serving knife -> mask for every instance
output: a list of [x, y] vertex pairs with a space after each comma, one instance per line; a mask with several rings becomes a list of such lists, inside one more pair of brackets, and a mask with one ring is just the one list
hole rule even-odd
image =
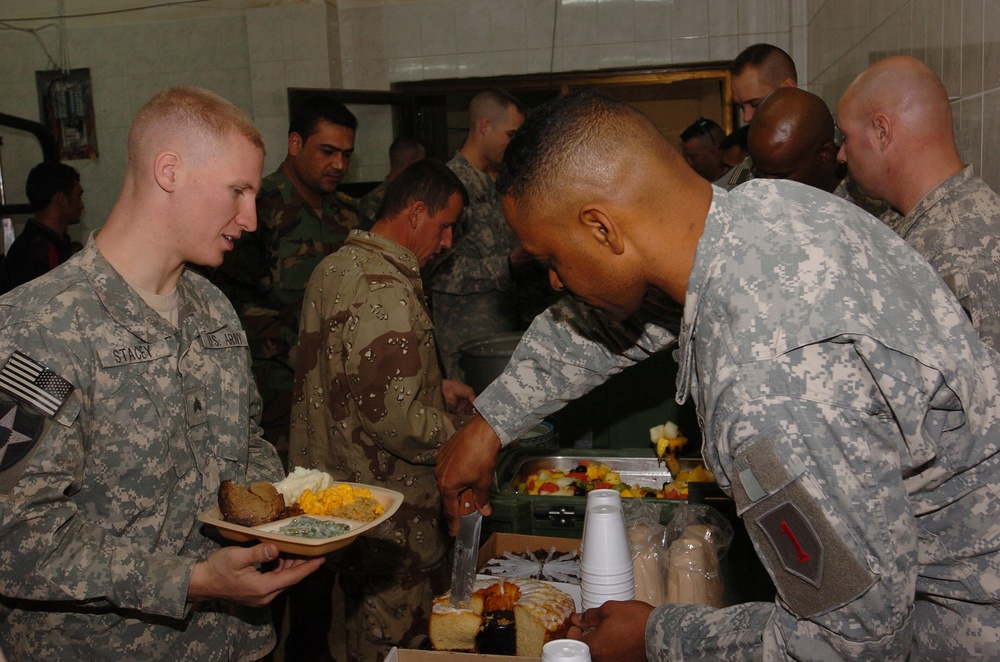
[[465, 609], [469, 607], [473, 584], [475, 580], [482, 520], [482, 514], [473, 506], [471, 490], [462, 494], [460, 509], [459, 528], [455, 543], [454, 559], [450, 597], [450, 603], [453, 608]]

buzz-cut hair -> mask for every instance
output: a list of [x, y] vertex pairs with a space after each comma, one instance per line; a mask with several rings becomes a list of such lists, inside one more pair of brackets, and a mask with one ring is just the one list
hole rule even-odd
[[663, 136], [652, 121], [634, 106], [591, 90], [582, 90], [558, 97], [537, 108], [517, 132], [506, 148], [496, 182], [497, 194], [511, 197], [518, 209], [524, 212], [538, 195], [558, 189], [570, 173], [591, 177], [592, 164], [598, 159], [603, 163], [609, 154], [634, 153], [666, 146]]
[[398, 136], [390, 145], [388, 153], [391, 167], [395, 168], [405, 163], [418, 160], [421, 154], [426, 154], [426, 147], [422, 141], [412, 136]]
[[451, 197], [457, 193], [461, 198], [463, 206], [468, 204], [468, 195], [464, 186], [456, 174], [441, 161], [431, 158], [425, 158], [408, 166], [389, 182], [380, 208], [375, 219], [392, 218], [416, 202], [423, 202], [429, 215], [433, 216], [440, 210], [446, 208]]
[[506, 118], [508, 106], [514, 106], [520, 114], [526, 115], [525, 107], [518, 99], [505, 90], [498, 88], [489, 88], [476, 94], [470, 102], [469, 108], [470, 124], [474, 124], [482, 119], [488, 119], [494, 122], [500, 122]]
[[797, 71], [794, 61], [786, 51], [774, 45], [766, 43], [758, 43], [747, 47], [735, 57], [729, 68], [730, 74], [735, 77], [741, 75], [747, 68], [755, 68], [765, 82], [776, 85], [787, 78], [797, 82]]
[[127, 163], [135, 165], [141, 154], [144, 142], [151, 133], [165, 133], [174, 131], [195, 139], [200, 135], [221, 139], [233, 134], [243, 136], [262, 152], [266, 151], [262, 135], [250, 117], [235, 105], [220, 96], [201, 88], [190, 86], [179, 86], [165, 89], [153, 96], [137, 113], [130, 126], [127, 141]]

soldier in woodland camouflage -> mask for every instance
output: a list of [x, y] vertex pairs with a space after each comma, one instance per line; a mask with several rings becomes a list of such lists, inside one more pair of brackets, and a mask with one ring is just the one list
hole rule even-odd
[[[602, 312], [582, 315], [567, 304], [536, 318], [503, 375], [476, 399], [479, 415], [440, 449], [437, 476], [452, 531], [460, 492], [471, 487], [478, 506], [487, 511], [488, 484], [498, 449], [536, 421], [538, 416], [634, 362], [679, 341], [678, 399], [694, 397], [703, 427], [705, 460], [734, 502], [779, 593], [774, 603], [745, 603], [724, 608], [613, 602], [575, 617], [570, 634], [586, 641], [596, 662], [642, 660], [899, 660], [996, 659], [1000, 654], [1000, 533], [994, 513], [1000, 506], [1000, 357], [982, 342], [951, 293], [925, 261], [888, 229], [852, 205], [813, 188], [758, 179], [729, 193], [711, 186], [686, 167], [645, 116], [626, 104], [586, 93], [569, 95], [537, 110], [509, 147], [497, 182], [506, 215], [526, 250], [549, 265], [553, 286], [567, 288], [579, 302]], [[658, 290], [684, 307], [678, 330], [674, 311], [647, 295]]]
[[881, 217], [901, 237], [929, 261], [953, 291], [986, 343], [1000, 350], [1000, 197], [964, 164], [955, 145], [951, 109], [945, 86], [927, 66], [912, 57], [891, 57], [876, 63], [860, 75], [849, 87], [838, 104], [838, 125], [844, 138], [839, 155], [864, 193], [885, 199], [893, 208]]
[[460, 180], [441, 162], [426, 159], [410, 166], [389, 183], [380, 216], [371, 232], [353, 231], [344, 247], [322, 262], [308, 283], [303, 310], [289, 459], [291, 465], [322, 469], [342, 480], [378, 485], [402, 492], [406, 498], [396, 515], [373, 534], [354, 543], [340, 564], [341, 583], [347, 597], [347, 644], [349, 659], [376, 662], [394, 645], [407, 645], [417, 635], [426, 634], [431, 598], [447, 589], [446, 551], [449, 543], [441, 518], [440, 498], [432, 475], [438, 447], [462, 421], [453, 411], [471, 413], [472, 390], [464, 384], [442, 379], [431, 322], [420, 277], [420, 266], [451, 244], [452, 227], [461, 211], [465, 192]]
[[169, 88], [140, 109], [128, 136], [128, 158], [123, 189], [105, 225], [78, 256], [0, 300], [0, 532], [0, 646], [11, 662], [31, 660], [256, 660], [273, 648], [275, 637], [265, 603], [323, 562], [280, 559], [274, 572], [258, 572], [258, 566], [278, 557], [274, 545], [220, 547], [216, 536], [197, 522], [197, 516], [215, 504], [220, 481], [274, 481], [284, 475], [274, 448], [262, 439], [259, 426], [260, 400], [250, 373], [246, 336], [229, 301], [203, 278], [185, 268], [186, 262], [215, 267], [240, 233], [255, 229], [254, 197], [263, 164], [263, 141], [248, 117], [223, 99], [198, 88]]
[[340, 103], [324, 97], [313, 97], [294, 109], [290, 122], [287, 156], [277, 171], [263, 179], [257, 198], [258, 230], [240, 241], [213, 276], [213, 281], [229, 297], [244, 324], [250, 344], [254, 372], [264, 403], [261, 423], [266, 438], [281, 451], [286, 451], [299, 317], [306, 282], [320, 261], [341, 246], [349, 231], [363, 225], [354, 200], [336, 190], [347, 173], [353, 151], [357, 121], [354, 115]]

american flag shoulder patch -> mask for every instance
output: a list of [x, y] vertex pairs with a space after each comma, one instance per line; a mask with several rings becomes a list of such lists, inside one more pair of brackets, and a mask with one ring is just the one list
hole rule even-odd
[[0, 370], [0, 389], [21, 402], [34, 408], [50, 418], [54, 416], [68, 399], [74, 389], [73, 385], [43, 365], [19, 351], [14, 351]]

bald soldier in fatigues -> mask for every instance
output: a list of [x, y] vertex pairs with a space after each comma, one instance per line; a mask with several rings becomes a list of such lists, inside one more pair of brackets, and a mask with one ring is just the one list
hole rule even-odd
[[464, 420], [453, 412], [471, 413], [472, 389], [462, 383], [442, 379], [433, 330], [420, 277], [420, 266], [451, 245], [452, 229], [462, 209], [466, 194], [461, 182], [441, 161], [423, 160], [409, 166], [389, 183], [379, 217], [371, 232], [352, 231], [344, 247], [321, 262], [308, 283], [303, 309], [291, 439], [290, 464], [325, 470], [340, 480], [373, 484], [402, 492], [405, 500], [393, 518], [373, 534], [355, 542], [338, 565], [347, 602], [347, 648], [350, 661], [378, 662], [394, 645], [407, 646], [418, 635], [426, 635], [432, 597], [447, 590], [446, 553], [449, 543], [442, 520], [440, 498], [432, 475], [438, 447]]
[[962, 161], [955, 144], [951, 108], [945, 86], [927, 66], [912, 57], [891, 57], [874, 64], [853, 81], [838, 103], [838, 125], [844, 138], [839, 154], [863, 193], [885, 199], [893, 208], [881, 218], [899, 235], [930, 262], [953, 291], [987, 344], [1000, 350], [1000, 197]]
[[[459, 494], [469, 488], [479, 508], [488, 511], [488, 487], [498, 450], [552, 408], [653, 352], [678, 342], [678, 399], [694, 398], [703, 427], [704, 457], [723, 489], [731, 496], [779, 593], [774, 603], [747, 603], [724, 608], [615, 601], [575, 616], [570, 635], [587, 641], [596, 662], [648, 660], [991, 660], [1000, 656], [1000, 400], [1000, 357], [982, 342], [953, 296], [925, 261], [882, 224], [847, 202], [795, 182], [755, 180], [727, 193], [697, 177], [639, 110], [599, 95], [584, 93], [564, 96], [537, 110], [509, 145], [497, 182], [505, 214], [527, 252], [549, 265], [551, 282], [600, 312], [584, 322], [564, 306], [537, 317], [504, 373], [475, 402], [480, 414], [441, 448], [436, 475], [454, 532]], [[649, 291], [662, 293], [684, 307], [679, 331], [648, 296]]]
[[218, 266], [236, 238], [255, 229], [254, 195], [260, 183], [264, 143], [250, 119], [232, 104], [199, 88], [172, 88], [159, 93], [139, 111], [129, 131], [124, 186], [104, 226], [76, 257], [0, 299], [0, 587], [0, 645], [11, 662], [34, 660], [165, 660], [194, 662], [259, 659], [275, 645], [269, 610], [262, 607], [281, 591], [317, 568], [323, 560], [280, 560], [275, 571], [260, 573], [258, 565], [278, 558], [274, 545], [222, 547], [196, 517], [216, 504], [220, 481], [273, 481], [284, 476], [276, 452], [259, 434], [260, 399], [251, 375], [246, 338], [233, 308], [220, 291], [185, 265]]

